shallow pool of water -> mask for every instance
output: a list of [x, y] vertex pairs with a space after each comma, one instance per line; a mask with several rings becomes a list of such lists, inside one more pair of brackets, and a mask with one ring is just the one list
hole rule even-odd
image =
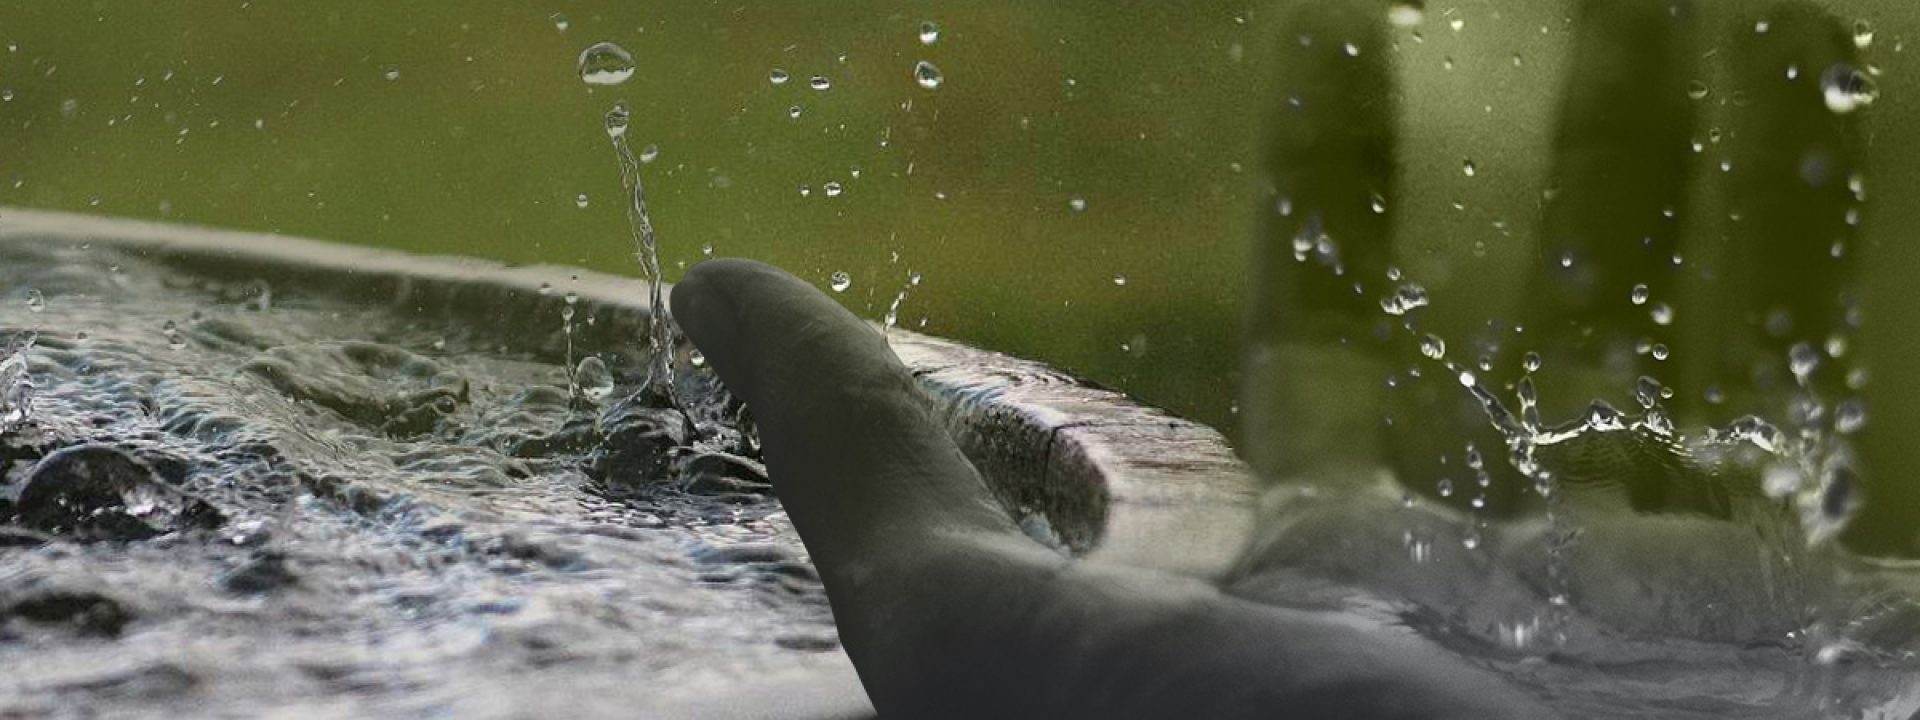
[[24, 369], [6, 388], [31, 406], [0, 431], [0, 566], [0, 714], [15, 717], [102, 715], [148, 717], [600, 717], [667, 713], [759, 682], [844, 666], [825, 596], [799, 541], [767, 486], [748, 440], [720, 429], [738, 410], [695, 374], [682, 379], [693, 418], [650, 402], [624, 403], [637, 377], [612, 390], [567, 370], [597, 351], [618, 371], [633, 366], [614, 344], [594, 345], [587, 311], [570, 319], [582, 341], [569, 351], [504, 348], [501, 332], [560, 337], [567, 322], [551, 311], [524, 327], [448, 325], [392, 297], [343, 302], [276, 282], [205, 277], [126, 251], [51, 238], [0, 244], [0, 342]]

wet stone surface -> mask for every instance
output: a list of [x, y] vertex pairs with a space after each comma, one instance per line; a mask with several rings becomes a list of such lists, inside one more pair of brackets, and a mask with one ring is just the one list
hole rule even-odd
[[[675, 707], [675, 698], [729, 692], [756, 678], [822, 665], [838, 647], [825, 594], [768, 482], [745, 411], [700, 370], [677, 384], [684, 409], [641, 394], [630, 348], [560, 345], [562, 318], [501, 307], [499, 318], [539, 317], [517, 327], [474, 328], [416, 312], [389, 298], [330, 299], [260, 279], [212, 279], [103, 247], [53, 240], [0, 243], [0, 360], [17, 355], [26, 383], [0, 389], [9, 398], [31, 396], [25, 418], [0, 418], [0, 668], [0, 716], [203, 717], [212, 707], [233, 716], [396, 717], [631, 716]], [[589, 353], [612, 359], [617, 388], [601, 401], [570, 390], [569, 369]], [[22, 303], [30, 288], [43, 305], [29, 314]]]

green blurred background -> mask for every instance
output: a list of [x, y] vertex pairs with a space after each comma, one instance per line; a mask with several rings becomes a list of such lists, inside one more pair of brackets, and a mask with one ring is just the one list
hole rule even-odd
[[[853, 286], [839, 297], [862, 315], [878, 319], [912, 270], [926, 278], [901, 307], [901, 324], [1055, 364], [1231, 433], [1247, 240], [1264, 205], [1255, 152], [1276, 37], [1275, 3], [1252, 0], [1172, 2], [400, 2], [365, 0], [318, 3], [227, 0], [220, 2], [11, 2], [0, 8], [0, 204], [263, 230], [389, 247], [637, 273], [602, 115], [616, 98], [634, 105], [634, 146], [658, 145], [658, 158], [642, 169], [670, 280], [703, 251], [772, 261], [824, 286], [836, 270], [851, 274]], [[1434, 290], [1437, 331], [1461, 333], [1513, 292], [1531, 244], [1570, 28], [1568, 0], [1430, 2], [1423, 24], [1393, 31], [1404, 83], [1402, 166], [1438, 189], [1396, 207], [1408, 272]], [[1873, 296], [1866, 345], [1876, 377], [1875, 438], [1920, 426], [1920, 393], [1910, 387], [1920, 347], [1906, 337], [1920, 306], [1891, 290]], [[1890, 134], [1885, 118], [1917, 119], [1906, 31], [1920, 27], [1907, 0], [1827, 3], [1838, 15], [1874, 22], [1880, 34], [1867, 55], [1884, 73], [1869, 132]], [[578, 80], [578, 53], [604, 39], [632, 51], [638, 73], [618, 87], [591, 87]], [[1877, 197], [1912, 197], [1915, 144], [1877, 144], [1893, 167]], [[1897, 289], [1920, 265], [1913, 251], [1878, 256], [1866, 284]], [[1881, 201], [1868, 212], [1883, 227], [1916, 227], [1910, 203]], [[924, 59], [944, 73], [938, 89], [916, 85], [912, 68]], [[929, 20], [940, 30], [932, 45], [918, 37]]]

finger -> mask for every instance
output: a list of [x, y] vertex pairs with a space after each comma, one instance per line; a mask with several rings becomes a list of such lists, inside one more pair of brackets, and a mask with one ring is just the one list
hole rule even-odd
[[1243, 453], [1266, 480], [1364, 475], [1381, 462], [1380, 440], [1387, 326], [1378, 301], [1392, 289], [1387, 284], [1394, 156], [1393, 103], [1385, 2], [1370, 0], [1327, 2], [1298, 2], [1285, 10], [1264, 161], [1275, 194], [1263, 209], [1254, 245], [1242, 395]]
[[1527, 345], [1543, 354], [1546, 365], [1534, 380], [1543, 389], [1541, 410], [1548, 422], [1573, 417], [1594, 398], [1633, 408], [1630, 394], [1638, 377], [1673, 370], [1653, 367], [1652, 344], [1670, 342], [1669, 315], [1655, 310], [1672, 301], [1679, 272], [1675, 266], [1680, 220], [1686, 216], [1691, 137], [1695, 113], [1687, 88], [1693, 73], [1689, 52], [1694, 20], [1692, 3], [1667, 0], [1585, 0], [1572, 24], [1576, 31], [1565, 99], [1557, 124], [1547, 202], [1525, 320]]
[[772, 479], [823, 576], [842, 639], [877, 709], [891, 717], [1163, 716], [1184, 711], [1199, 717], [1266, 717], [1278, 712], [1342, 709], [1354, 717], [1540, 717], [1537, 711], [1495, 677], [1455, 664], [1437, 649], [1396, 632], [1364, 633], [1343, 622], [1236, 601], [1193, 579], [1067, 561], [1023, 537], [992, 504], [974, 471], [925, 411], [909, 375], [874, 331], [810, 286], [769, 266], [736, 259], [697, 264], [672, 293], [674, 315], [724, 381], [755, 411]]
[[673, 315], [722, 379], [753, 411], [773, 482], [815, 560], [830, 579], [855, 579], [902, 548], [952, 530], [1015, 531], [967, 460], [930, 414], [914, 380], [876, 331], [812, 287], [777, 268], [751, 261], [726, 259], [697, 264], [672, 291]]

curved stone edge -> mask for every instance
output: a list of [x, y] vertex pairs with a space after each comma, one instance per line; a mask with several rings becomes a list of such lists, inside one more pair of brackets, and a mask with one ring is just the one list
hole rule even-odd
[[[1250, 473], [1215, 430], [1145, 406], [1035, 362], [897, 328], [887, 331], [894, 351], [921, 381], [937, 414], [994, 489], [1013, 508], [1044, 516], [1067, 546], [1088, 559], [1210, 577], [1229, 569], [1251, 532], [1254, 485]], [[203, 275], [266, 280], [275, 285], [387, 304], [430, 319], [437, 317], [479, 328], [553, 327], [546, 338], [505, 331], [498, 341], [511, 347], [552, 353], [563, 341], [557, 320], [565, 292], [577, 295], [576, 310], [599, 320], [590, 326], [576, 323], [573, 340], [586, 346], [633, 347], [641, 334], [648, 306], [644, 283], [636, 279], [560, 266], [513, 266], [472, 258], [421, 255], [278, 235], [0, 207], [0, 242], [42, 238], [110, 246]]]

